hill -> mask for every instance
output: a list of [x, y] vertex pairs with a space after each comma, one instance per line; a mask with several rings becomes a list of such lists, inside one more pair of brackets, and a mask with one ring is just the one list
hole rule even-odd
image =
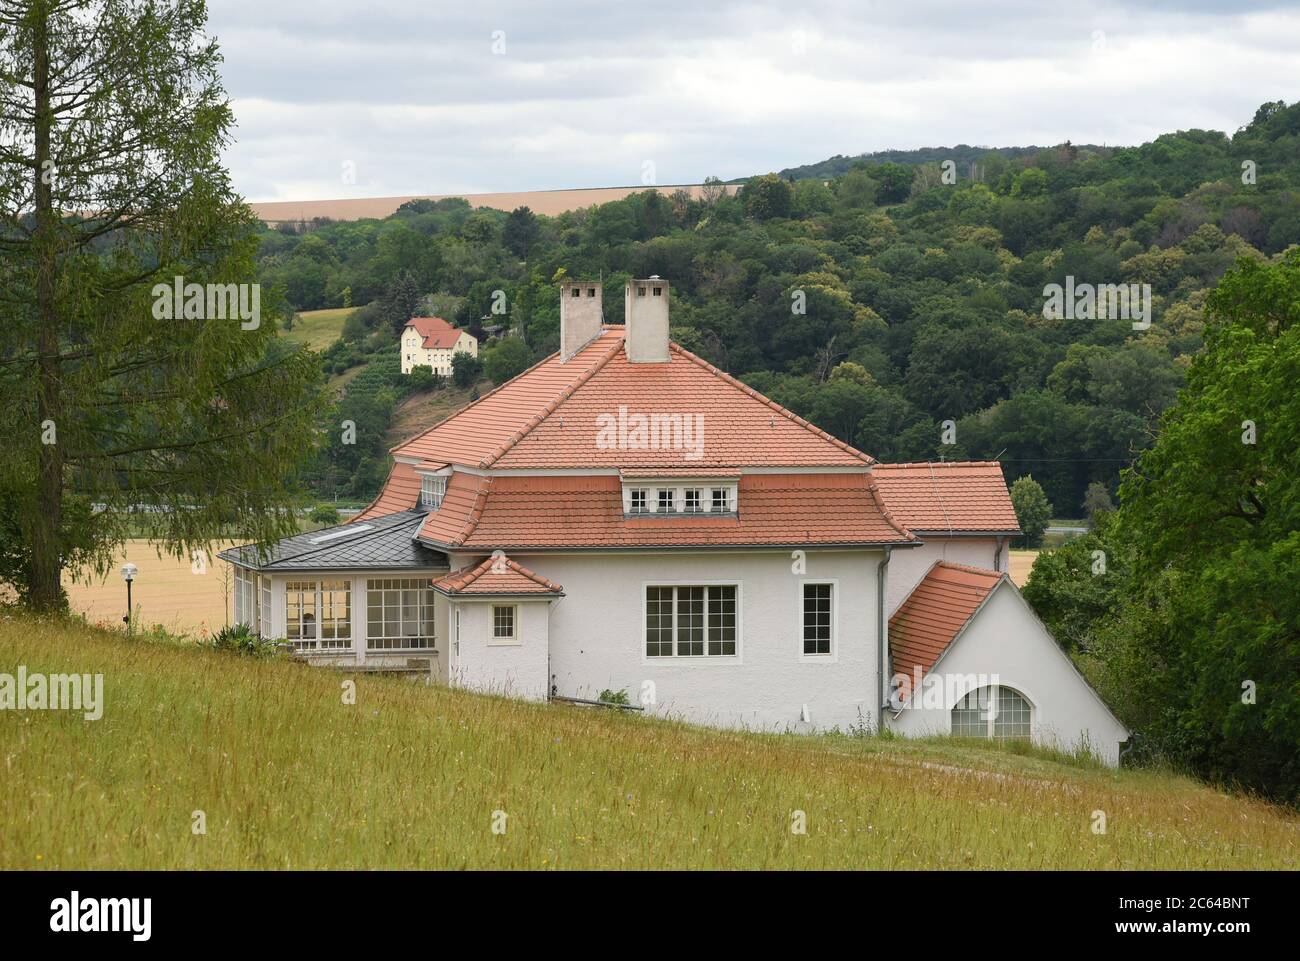
[[[710, 868], [1295, 868], [1300, 824], [1278, 808], [1222, 794], [1176, 776], [1141, 771], [1114, 772], [1031, 752], [1023, 754], [957, 742], [920, 743], [853, 737], [801, 737], [713, 731], [640, 716], [514, 701], [383, 678], [357, 677], [355, 704], [343, 703], [340, 674], [280, 660], [244, 659], [166, 640], [132, 638], [60, 622], [35, 622], [0, 613], [0, 662], [34, 671], [103, 673], [103, 718], [92, 722], [68, 711], [0, 711], [0, 744], [6, 767], [0, 786], [0, 868]], [[791, 832], [797, 810], [806, 815], [807, 835]], [[1106, 812], [1106, 833], [1093, 833], [1094, 811]], [[200, 811], [206, 833], [193, 832]]]
[[356, 308], [333, 308], [302, 312], [298, 314], [292, 330], [284, 332], [284, 337], [292, 342], [301, 343], [313, 350], [321, 351], [340, 338], [344, 323]]

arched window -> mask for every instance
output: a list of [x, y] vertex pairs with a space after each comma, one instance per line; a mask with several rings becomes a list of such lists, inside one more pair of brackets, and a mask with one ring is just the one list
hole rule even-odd
[[954, 736], [1004, 739], [1029, 739], [1031, 733], [1031, 708], [1029, 702], [1018, 692], [1006, 686], [990, 686], [969, 692], [953, 707], [951, 719], [951, 732]]

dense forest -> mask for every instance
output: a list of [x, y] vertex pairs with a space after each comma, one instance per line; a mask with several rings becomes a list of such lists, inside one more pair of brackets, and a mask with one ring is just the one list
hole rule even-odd
[[[456, 371], [461, 384], [506, 379], [558, 346], [558, 277], [604, 278], [608, 290], [619, 291], [625, 278], [657, 274], [671, 281], [673, 336], [680, 343], [882, 461], [999, 457], [1011, 479], [1029, 474], [1043, 486], [1056, 517], [1080, 516], [1090, 483], [1116, 494], [1120, 471], [1145, 446], [1202, 346], [1207, 293], [1240, 257], [1265, 260], [1300, 242], [1300, 104], [1266, 103], [1237, 133], [1181, 130], [1140, 146], [989, 150], [958, 164], [839, 158], [796, 171], [752, 177], [734, 198], [715, 188], [700, 200], [648, 191], [612, 203], [550, 217], [472, 208], [462, 200], [412, 201], [385, 220], [288, 224], [261, 232], [259, 276], [298, 310], [365, 305], [349, 317], [341, 340], [323, 352], [326, 370], [336, 376], [364, 364], [333, 414], [359, 425], [355, 446], [330, 442], [308, 480], [319, 493], [373, 495], [386, 472], [383, 433], [402, 394], [440, 387], [432, 377], [413, 382], [396, 374], [396, 334], [412, 314], [435, 313], [483, 335], [485, 326], [506, 332], [482, 351], [481, 368]], [[1150, 284], [1153, 304], [1150, 329], [1136, 330], [1128, 319], [1051, 319], [1044, 312], [1044, 287], [1069, 278], [1080, 284]], [[621, 297], [606, 298], [606, 321], [622, 321]]]

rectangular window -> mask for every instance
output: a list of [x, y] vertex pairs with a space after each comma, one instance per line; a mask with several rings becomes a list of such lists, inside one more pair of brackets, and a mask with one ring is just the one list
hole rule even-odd
[[699, 488], [689, 488], [684, 491], [685, 496], [684, 513], [699, 513], [703, 511], [702, 492]]
[[286, 586], [286, 637], [296, 648], [304, 650], [333, 650], [351, 648], [350, 595], [350, 582], [332, 580], [323, 582], [311, 581], [287, 581]]
[[273, 636], [271, 577], [263, 575], [260, 579], [260, 604], [258, 620], [259, 634], [264, 637], [269, 637]]
[[439, 508], [445, 495], [447, 484], [447, 476], [441, 476], [421, 475], [421, 494], [420, 501], [421, 505], [435, 510]]
[[662, 288], [657, 286], [653, 288], [653, 296], [661, 296], [662, 292]]
[[711, 501], [711, 508], [712, 512], [728, 512], [730, 508], [729, 488], [713, 488], [711, 492], [712, 496]]
[[646, 292], [646, 288], [643, 286], [638, 286], [638, 296], [641, 297], [645, 296]]
[[434, 592], [427, 578], [384, 578], [367, 580], [367, 648], [373, 650], [425, 649], [432, 647], [435, 639], [434, 622]]
[[575, 298], [580, 297], [581, 292], [579, 288], [574, 287], [571, 293], [571, 297]]
[[493, 639], [498, 642], [516, 641], [516, 607], [511, 605], [494, 605], [492, 609], [493, 615]]
[[826, 583], [804, 583], [803, 588], [803, 654], [808, 655], [826, 655], [831, 653], [833, 604], [832, 597], [833, 585]]
[[641, 514], [648, 513], [647, 496], [647, 491], [644, 489], [632, 489], [630, 492], [630, 513], [635, 514]]
[[646, 588], [646, 653], [648, 657], [688, 657], [733, 656], [737, 655], [737, 588], [733, 585], [684, 586], [651, 586]]
[[657, 512], [662, 513], [670, 513], [674, 511], [675, 503], [675, 490], [670, 488], [664, 489], [662, 488], [657, 490]]

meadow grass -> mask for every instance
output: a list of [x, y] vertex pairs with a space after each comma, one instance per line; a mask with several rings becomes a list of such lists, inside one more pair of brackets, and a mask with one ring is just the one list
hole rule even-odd
[[318, 310], [299, 312], [291, 331], [283, 331], [282, 335], [287, 339], [302, 344], [313, 350], [320, 351], [326, 348], [341, 336], [345, 320], [358, 308], [330, 308]]
[[[968, 742], [724, 732], [612, 711], [527, 703], [391, 678], [357, 676], [355, 705], [342, 702], [343, 675], [282, 660], [253, 660], [203, 650], [189, 643], [134, 639], [64, 621], [39, 621], [0, 611], [0, 672], [103, 673], [105, 703], [100, 721], [61, 711], [0, 710], [0, 868], [1137, 868], [1295, 868], [1300, 824], [1290, 812], [1159, 772], [1110, 770], [1033, 751], [1002, 750]], [[806, 835], [791, 832], [796, 810], [806, 815]], [[1106, 833], [1093, 833], [1094, 811], [1106, 812]], [[204, 813], [207, 834], [192, 833], [196, 810]]]

